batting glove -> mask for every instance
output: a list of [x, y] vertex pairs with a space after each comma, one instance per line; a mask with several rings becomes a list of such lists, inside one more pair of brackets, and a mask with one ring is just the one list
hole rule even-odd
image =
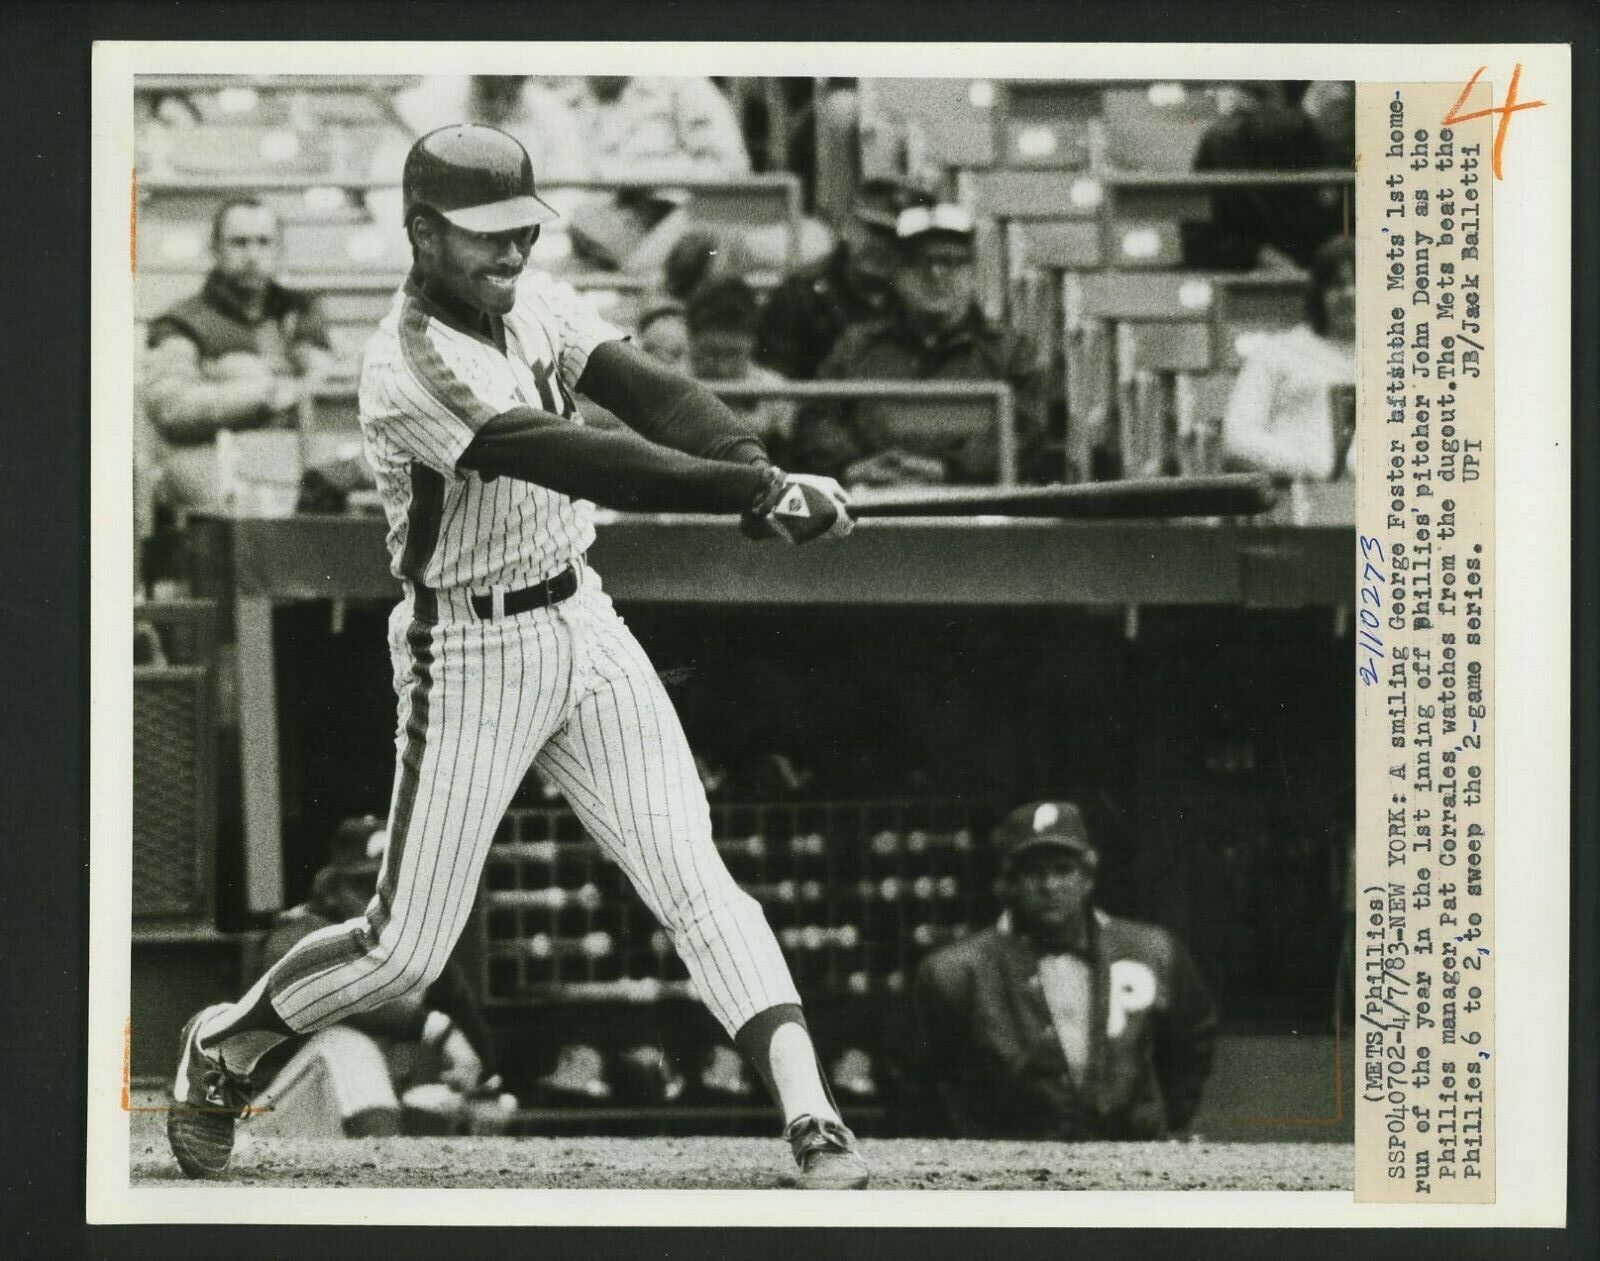
[[745, 532], [752, 537], [780, 537], [793, 544], [802, 544], [813, 540], [845, 537], [854, 529], [854, 522], [850, 516], [848, 495], [835, 479], [816, 475], [786, 473], [774, 467], [768, 485], [744, 520]]

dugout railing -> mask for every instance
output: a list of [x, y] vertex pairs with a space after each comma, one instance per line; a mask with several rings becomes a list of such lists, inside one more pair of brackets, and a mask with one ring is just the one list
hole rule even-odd
[[[701, 383], [730, 402], [754, 402], [766, 399], [824, 402], [898, 404], [902, 407], [894, 422], [911, 436], [937, 435], [963, 441], [993, 432], [997, 456], [996, 482], [1001, 485], [1016, 484], [1018, 459], [1014, 393], [1008, 383], [997, 381], [868, 380], [758, 383], [708, 381]], [[330, 382], [308, 394], [300, 406], [301, 459], [307, 468], [321, 460], [355, 455], [359, 432], [356, 395], [352, 384]]]

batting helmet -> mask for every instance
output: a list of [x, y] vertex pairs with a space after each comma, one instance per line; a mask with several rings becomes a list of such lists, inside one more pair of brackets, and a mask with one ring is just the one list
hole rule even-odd
[[537, 196], [531, 161], [525, 149], [514, 137], [489, 126], [457, 123], [422, 135], [411, 147], [403, 167], [402, 186], [405, 223], [409, 224], [415, 209], [427, 206], [460, 228], [479, 233], [495, 233], [541, 224], [557, 217], [557, 212]]

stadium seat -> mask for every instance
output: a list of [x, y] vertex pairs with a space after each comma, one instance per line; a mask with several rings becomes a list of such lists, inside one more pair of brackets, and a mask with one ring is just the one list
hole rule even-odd
[[1059, 221], [1016, 221], [1008, 224], [1010, 245], [1013, 259], [1022, 267], [1066, 271], [1092, 269], [1102, 265], [1101, 228], [1097, 222], [1085, 220]]
[[1218, 289], [1215, 278], [1196, 273], [1162, 271], [1146, 273], [1114, 270], [1087, 274], [1082, 279], [1083, 316], [1094, 319], [1159, 321], [1207, 318], [1212, 310]]
[[1209, 371], [1181, 372], [1178, 378], [1178, 400], [1180, 420], [1192, 423], [1218, 423], [1225, 413], [1237, 375], [1233, 370], [1220, 369]]
[[687, 217], [692, 224], [709, 228], [733, 228], [746, 230], [763, 225], [789, 225], [799, 214], [799, 188], [792, 178], [762, 179], [730, 181], [724, 186], [699, 185], [691, 190], [686, 208]]
[[1202, 135], [1219, 115], [1215, 94], [1193, 83], [1164, 82], [1135, 87], [1108, 89], [1103, 97], [1109, 159], [1115, 168], [1134, 171], [1188, 171]]
[[375, 326], [387, 312], [393, 301], [396, 288], [402, 279], [398, 271], [340, 278], [348, 282], [321, 288], [319, 292], [325, 317], [332, 326], [368, 327]]
[[1008, 83], [1001, 94], [1002, 165], [1013, 168], [1082, 168], [1090, 165], [1092, 152], [1103, 134], [1101, 119], [1101, 84], [1065, 81], [1023, 81]]
[[1006, 219], [1097, 219], [1105, 194], [1103, 183], [1094, 176], [1066, 171], [1027, 170], [964, 171], [962, 178], [964, 197], [978, 215]]
[[721, 237], [739, 236], [751, 266], [782, 270], [802, 264], [808, 254], [819, 258], [831, 245], [831, 238], [820, 226], [804, 218], [798, 179], [786, 173], [745, 177], [688, 188], [680, 206], [639, 238], [629, 216], [585, 215], [584, 234], [616, 258], [623, 269], [633, 275], [657, 275], [673, 247], [686, 230], [704, 228]]
[[177, 303], [191, 297], [199, 290], [204, 273], [197, 270], [179, 272], [140, 267], [134, 286], [134, 305], [136, 322], [145, 325]]
[[185, 128], [149, 128], [140, 139], [141, 164], [153, 173], [172, 178], [237, 178], [242, 180], [287, 177], [336, 179], [366, 176], [380, 142], [396, 129], [389, 124], [350, 126], [313, 122], [294, 125], [202, 125]]
[[307, 122], [377, 124], [391, 118], [383, 100], [416, 81], [416, 76], [382, 75], [356, 77], [323, 75], [261, 76], [160, 74], [134, 76], [134, 97], [182, 96], [206, 123], [277, 123], [296, 118]]
[[283, 225], [282, 265], [286, 271], [304, 275], [324, 273], [383, 273], [402, 274], [410, 264], [410, 246], [400, 225], [386, 226], [364, 222], [290, 222]]
[[617, 327], [630, 330], [635, 327], [643, 311], [648, 295], [644, 286], [627, 286], [627, 278], [602, 274], [568, 278], [590, 302], [599, 314]]
[[359, 414], [354, 384], [330, 383], [303, 402], [300, 415], [300, 448], [303, 461], [306, 467], [353, 453], [359, 448], [360, 437]]
[[1131, 323], [1127, 326], [1132, 364], [1135, 368], [1163, 372], [1191, 371], [1202, 372], [1211, 367], [1213, 331], [1209, 321], [1197, 321], [1169, 323]]
[[210, 266], [209, 239], [214, 215], [230, 199], [250, 194], [275, 211], [287, 232], [289, 225], [303, 222], [360, 225], [364, 216], [341, 189], [330, 187], [271, 189], [256, 193], [244, 188], [205, 188], [158, 183], [141, 185], [136, 225], [137, 260], [140, 273], [171, 272], [198, 275]]
[[1144, 221], [1113, 218], [1106, 226], [1107, 246], [1112, 265], [1122, 268], [1170, 269], [1181, 266], [1183, 260], [1181, 224], [1164, 220]]
[[1177, 435], [1177, 457], [1181, 472], [1190, 475], [1205, 475], [1222, 471], [1218, 439], [1236, 374], [1228, 371], [1192, 372], [1178, 372], [1174, 381], [1174, 401]]
[[328, 328], [329, 337], [333, 347], [332, 353], [336, 366], [335, 370], [339, 376], [353, 378], [359, 374], [360, 363], [363, 352], [374, 331], [374, 326], [370, 321], [354, 322], [330, 322]]
[[1286, 273], [1280, 278], [1243, 278], [1223, 286], [1217, 309], [1218, 342], [1217, 349], [1217, 365], [1234, 370], [1242, 364], [1242, 352], [1251, 336], [1288, 329], [1305, 321], [1307, 314], [1305, 282], [1297, 273]]
[[176, 176], [251, 176], [276, 175], [325, 176], [333, 171], [333, 142], [328, 132], [298, 132], [287, 127], [203, 125], [191, 128], [162, 129], [150, 134], [151, 150], [156, 165]]
[[946, 167], [967, 168], [992, 166], [996, 160], [995, 111], [1000, 87], [992, 81], [979, 79], [879, 78], [860, 80], [862, 129], [901, 128], [911, 146], [919, 149], [927, 162]]

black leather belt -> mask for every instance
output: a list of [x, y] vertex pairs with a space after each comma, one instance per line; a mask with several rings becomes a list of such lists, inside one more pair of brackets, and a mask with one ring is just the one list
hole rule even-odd
[[[538, 584], [519, 590], [506, 592], [503, 599], [503, 616], [511, 616], [562, 602], [576, 593], [579, 584], [577, 567], [573, 566]], [[470, 605], [475, 615], [484, 620], [492, 620], [496, 615], [494, 598], [490, 595], [472, 595]]]

